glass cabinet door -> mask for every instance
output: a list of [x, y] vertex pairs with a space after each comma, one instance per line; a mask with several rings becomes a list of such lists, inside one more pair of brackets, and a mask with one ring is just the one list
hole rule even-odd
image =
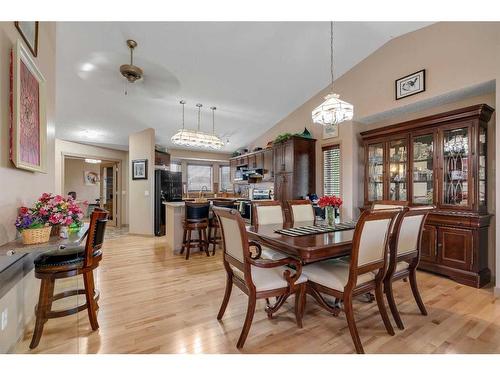
[[384, 172], [384, 143], [374, 144], [368, 145], [368, 169], [367, 174], [368, 178], [367, 189], [368, 201], [383, 200]]
[[469, 147], [470, 127], [464, 127], [462, 128], [452, 129], [443, 131], [443, 189], [442, 193], [443, 197], [443, 204], [450, 205], [465, 207], [470, 205], [469, 186], [469, 166], [470, 152]]
[[413, 137], [412, 140], [413, 151], [412, 190], [412, 202], [415, 204], [434, 204], [434, 177], [433, 173], [434, 167], [434, 136], [432, 133]]
[[478, 193], [479, 206], [486, 206], [486, 197], [487, 175], [487, 161], [486, 157], [487, 153], [487, 132], [486, 127], [480, 125], [479, 130], [479, 151], [478, 174]]
[[407, 148], [407, 142], [404, 138], [400, 140], [391, 141], [388, 143], [389, 163], [389, 193], [388, 191], [389, 200], [407, 200], [407, 167], [408, 161]]

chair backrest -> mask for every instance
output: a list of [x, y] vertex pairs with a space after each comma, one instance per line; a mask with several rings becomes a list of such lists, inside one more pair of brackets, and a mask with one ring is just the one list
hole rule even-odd
[[252, 202], [252, 217], [253, 225], [282, 224], [286, 221], [285, 219], [283, 210], [280, 201], [264, 201], [262, 202]]
[[377, 270], [379, 271], [377, 277], [383, 277], [387, 268], [387, 259], [389, 247], [390, 229], [397, 217], [401, 213], [401, 209], [389, 209], [385, 210], [365, 210], [361, 215], [357, 223], [354, 234], [351, 256], [350, 272], [348, 284], [348, 287], [353, 288], [357, 285], [357, 276], [363, 274]]
[[254, 285], [251, 281], [250, 263], [248, 261], [250, 254], [248, 237], [245, 226], [245, 222], [237, 210], [219, 207], [213, 207], [213, 211], [219, 221], [219, 225], [221, 229], [221, 233], [224, 256], [224, 262], [226, 269], [230, 266], [233, 273], [233, 266], [243, 273], [243, 278], [248, 285]]
[[288, 200], [287, 203], [289, 210], [292, 222], [298, 222], [315, 221], [315, 214], [313, 206], [309, 200]]
[[90, 225], [87, 234], [87, 239], [85, 248], [84, 263], [84, 267], [92, 266], [93, 262], [93, 255], [95, 251], [101, 249], [104, 239], [105, 232], [108, 214], [108, 212], [100, 208], [95, 208], [91, 215], [90, 220]]
[[213, 206], [218, 207], [231, 208], [235, 208], [235, 203], [234, 201], [218, 200], [214, 200], [212, 203]]
[[386, 209], [392, 209], [403, 208], [408, 206], [408, 201], [392, 200], [381, 200], [377, 201], [373, 201], [371, 209], [373, 210]]
[[203, 203], [185, 202], [185, 219], [188, 221], [199, 221], [208, 220], [209, 214], [210, 204], [209, 202]]
[[405, 260], [419, 259], [420, 255], [422, 234], [427, 216], [435, 207], [433, 206], [417, 206], [409, 208], [405, 208], [401, 214], [397, 219], [394, 226], [394, 232], [390, 247], [390, 259], [389, 272], [393, 273], [396, 267], [396, 263], [404, 259]]

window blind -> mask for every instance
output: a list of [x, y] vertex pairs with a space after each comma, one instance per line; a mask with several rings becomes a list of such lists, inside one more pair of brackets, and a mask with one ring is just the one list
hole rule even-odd
[[201, 191], [204, 185], [208, 191], [212, 191], [213, 187], [212, 178], [212, 165], [202, 165], [188, 164], [187, 169], [187, 181], [188, 191]]
[[340, 164], [340, 145], [332, 145], [330, 146], [323, 147], [323, 189], [324, 195], [333, 195], [340, 196], [341, 191], [340, 190], [341, 165]]

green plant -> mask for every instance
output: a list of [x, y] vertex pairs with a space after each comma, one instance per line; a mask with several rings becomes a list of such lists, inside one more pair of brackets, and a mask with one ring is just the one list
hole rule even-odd
[[281, 143], [286, 141], [292, 137], [292, 134], [290, 133], [284, 133], [279, 135], [278, 135], [274, 141], [274, 143]]

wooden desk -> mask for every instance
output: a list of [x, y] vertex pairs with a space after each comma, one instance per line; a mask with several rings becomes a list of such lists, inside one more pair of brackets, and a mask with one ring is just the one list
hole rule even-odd
[[301, 261], [305, 264], [337, 257], [348, 255], [350, 254], [354, 230], [348, 230], [308, 235], [296, 237], [275, 233], [275, 230], [286, 228], [312, 225], [312, 222], [298, 222], [294, 224], [288, 223], [277, 225], [264, 225], [247, 227], [247, 232], [250, 240], [256, 241], [267, 247], [275, 249]]

